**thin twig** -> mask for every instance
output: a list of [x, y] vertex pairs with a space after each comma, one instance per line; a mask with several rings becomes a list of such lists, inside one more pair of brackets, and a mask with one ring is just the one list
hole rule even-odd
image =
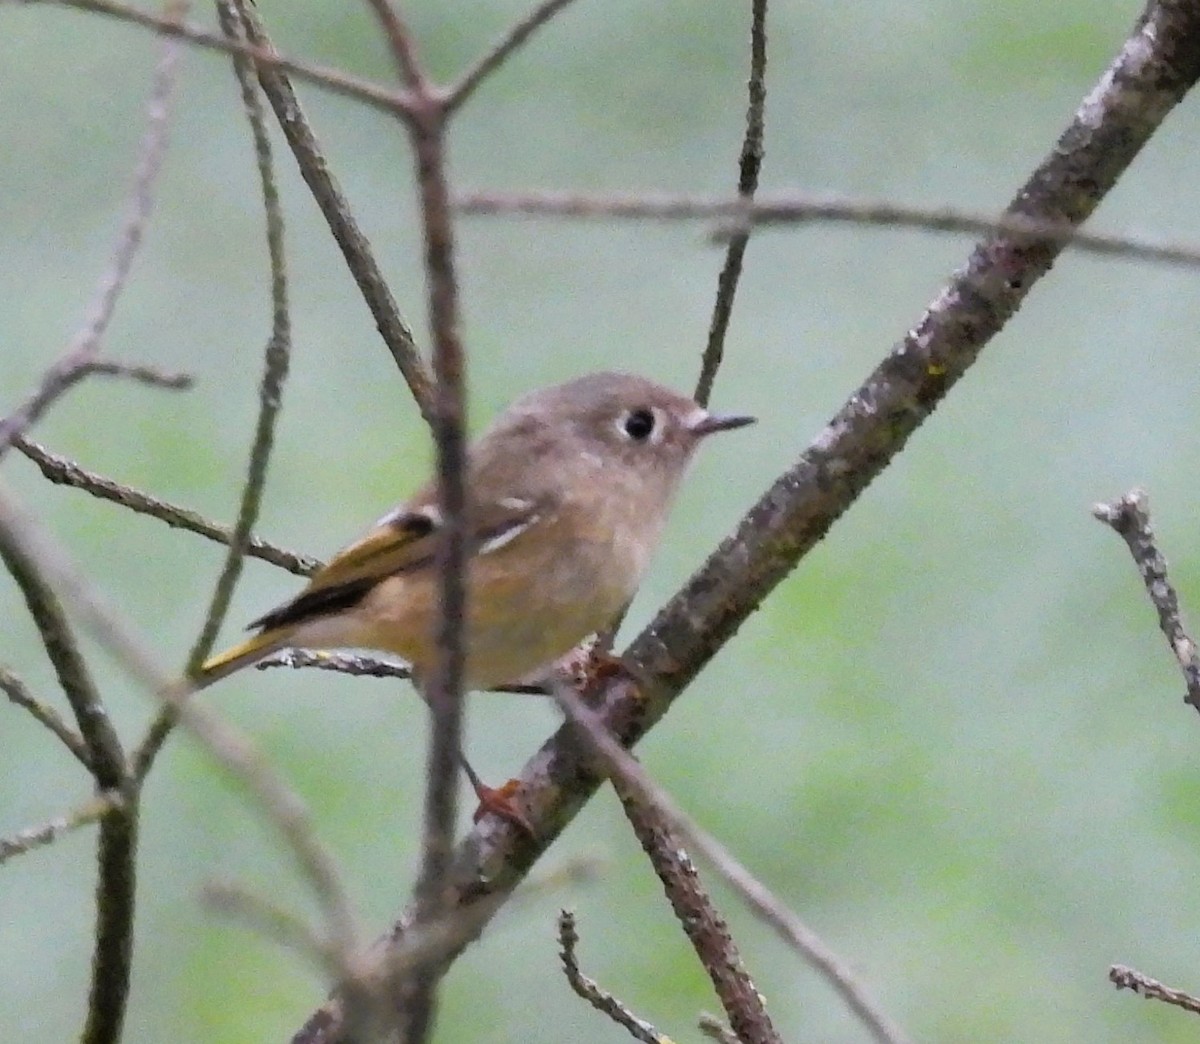
[[126, 809], [126, 800], [121, 791], [104, 791], [94, 796], [75, 809], [63, 816], [55, 818], [37, 827], [27, 829], [7, 838], [0, 838], [0, 865], [13, 857], [53, 843], [60, 837], [81, 827], [97, 822], [112, 813]]
[[698, 1027], [703, 1035], [719, 1044], [740, 1044], [737, 1038], [725, 1024], [714, 1016], [708, 1013], [702, 1013], [698, 1020]]
[[491, 45], [488, 49], [459, 79], [446, 93], [444, 105], [447, 117], [454, 114], [468, 99], [485, 79], [495, 71], [540, 28], [547, 23], [573, 0], [541, 0], [531, 11]]
[[46, 581], [37, 562], [24, 545], [15, 522], [4, 514], [0, 514], [0, 559], [16, 582], [74, 716], [97, 784], [101, 790], [120, 790], [127, 784], [125, 755], [121, 742], [86, 663], [60, 600]]
[[[765, 118], [767, 46], [766, 27], [767, 0], [752, 0], [751, 49], [751, 65], [748, 87], [749, 98], [746, 119], [746, 129], [739, 161], [738, 198], [751, 202], [757, 189], [764, 153], [764, 122]], [[727, 242], [725, 260], [719, 277], [713, 311], [694, 398], [702, 406], [707, 406], [724, 353], [724, 346], [750, 233], [749, 227], [735, 232]]]
[[652, 810], [690, 848], [701, 855], [759, 918], [776, 932], [807, 963], [823, 977], [879, 1044], [907, 1044], [909, 1038], [875, 1001], [844, 959], [838, 957], [831, 948], [762, 882], [753, 875], [722, 843], [692, 820], [665, 790], [655, 783], [639, 762], [607, 732], [596, 712], [589, 708], [573, 689], [560, 681], [553, 686], [552, 693], [569, 720], [577, 726], [606, 766], [607, 773], [633, 794], [640, 806]]
[[[362, 969], [358, 990], [368, 998], [382, 998], [384, 1002], [395, 1004], [396, 984], [406, 982], [423, 966], [443, 964], [475, 937], [510, 897], [493, 894], [474, 897], [473, 901], [457, 905], [434, 921], [397, 926], [387, 939], [372, 949], [373, 962]], [[594, 864], [589, 861], [575, 860], [544, 875], [529, 879], [513, 898], [517, 906], [542, 901], [547, 894], [579, 880]], [[293, 1036], [291, 1044], [341, 1044], [375, 1038], [368, 1035], [354, 1036], [348, 1029], [341, 1011], [340, 986], [337, 1022], [314, 1018]], [[395, 1029], [394, 1014], [385, 1030], [390, 1033]], [[396, 1039], [381, 1032], [381, 1039]], [[407, 1033], [400, 1039], [411, 1039]]]
[[[404, 680], [413, 678], [411, 667], [404, 663], [367, 655], [334, 650], [322, 650], [298, 648], [287, 648], [258, 660], [253, 666], [258, 670], [284, 667], [294, 669], [317, 669], [359, 677], [372, 677]], [[512, 683], [491, 688], [488, 692], [543, 696], [549, 695], [549, 690], [545, 685], [533, 683]]]
[[[128, 803], [100, 819], [97, 858], [98, 866], [96, 920], [87, 1011], [81, 1037], [82, 1044], [108, 1044], [121, 1038], [129, 998], [137, 872], [138, 802], [129, 763], [98, 694], [91, 705], [92, 716], [104, 718], [104, 728], [93, 736], [81, 721], [79, 730], [88, 746], [95, 781], [101, 790], [120, 789]], [[146, 125], [139, 148], [132, 190], [110, 268], [99, 284], [84, 328], [76, 336], [66, 358], [85, 363], [94, 361], [140, 246], [153, 209], [155, 187], [167, 153], [171, 108], [183, 51], [176, 41], [164, 40], [155, 66], [146, 111]], [[188, 0], [167, 0], [162, 9], [165, 16], [182, 18], [187, 12]], [[13, 555], [24, 558], [28, 554], [17, 539], [10, 548]]]
[[[433, 343], [433, 368], [436, 380], [432, 428], [435, 445], [438, 504], [443, 522], [437, 553], [438, 589], [437, 654], [423, 692], [430, 709], [430, 736], [423, 815], [422, 856], [416, 891], [420, 925], [440, 921], [448, 911], [445, 886], [454, 844], [462, 744], [465, 656], [463, 624], [466, 614], [466, 570], [468, 550], [466, 510], [466, 361], [461, 341], [457, 277], [455, 269], [453, 225], [445, 163], [446, 114], [437, 93], [431, 89], [417, 94], [421, 102], [409, 124], [422, 219], [429, 322]], [[409, 1044], [422, 1044], [431, 1032], [437, 984], [446, 969], [432, 960], [415, 968], [401, 1001]]]
[[[110, 501], [137, 513], [156, 518], [171, 527], [186, 530], [218, 543], [229, 545], [233, 535], [231, 528], [212, 521], [189, 509], [177, 506], [109, 478], [87, 470], [26, 437], [21, 437], [14, 441], [15, 447], [38, 466], [44, 477], [52, 483], [79, 489], [100, 499]], [[252, 536], [246, 546], [246, 554], [260, 559], [296, 575], [308, 577], [320, 567], [321, 561], [286, 549]]]
[[[234, 54], [233, 64], [247, 121], [250, 126], [265, 213], [266, 236], [271, 276], [272, 328], [267, 343], [259, 392], [259, 410], [237, 518], [232, 531], [227, 553], [199, 633], [189, 653], [183, 673], [193, 677], [209, 655], [224, 620], [243, 567], [245, 551], [258, 518], [281, 398], [289, 367], [291, 336], [283, 221], [270, 143], [252, 66], [246, 57]], [[161, 708], [134, 756], [135, 773], [143, 780], [174, 726], [173, 707], [168, 703]], [[217, 9], [222, 30], [229, 39], [241, 39], [240, 18], [237, 6], [227, 0], [218, 0]]]
[[1118, 990], [1129, 989], [1149, 1000], [1157, 1000], [1180, 1008], [1193, 1014], [1200, 1014], [1200, 999], [1183, 991], [1174, 989], [1134, 969], [1119, 964], [1111, 966], [1108, 977]]
[[213, 909], [230, 918], [241, 922], [249, 929], [310, 960], [326, 974], [332, 977], [344, 974], [346, 969], [345, 957], [311, 925], [298, 915], [282, 908], [268, 898], [255, 894], [236, 882], [214, 881], [204, 884], [201, 894], [203, 901]]
[[[87, 373], [102, 345], [102, 341], [141, 244], [153, 208], [155, 185], [161, 171], [169, 140], [170, 102], [174, 87], [178, 59], [177, 48], [165, 46], [155, 71], [147, 109], [146, 127], [139, 145], [132, 187], [125, 205], [125, 214], [114, 245], [112, 259], [96, 288], [82, 327], [74, 336], [65, 353], [45, 374], [40, 386], [27, 401], [0, 423], [0, 459], [8, 452], [15, 437], [24, 433], [56, 398]], [[168, 12], [180, 13], [186, 9], [186, 0], [173, 0], [165, 6]]]
[[406, 680], [412, 677], [411, 668], [406, 664], [363, 654], [332, 650], [297, 648], [286, 648], [258, 660], [253, 666], [256, 670], [279, 668], [323, 670], [355, 677], [369, 677]]
[[14, 704], [28, 711], [32, 717], [56, 736], [88, 771], [92, 771], [91, 757], [87, 746], [81, 736], [70, 727], [54, 708], [33, 696], [20, 678], [5, 666], [0, 665], [0, 687]]
[[1148, 595], [1157, 612], [1160, 627], [1183, 674], [1186, 687], [1185, 701], [1200, 713], [1200, 656], [1196, 644], [1184, 629], [1177, 594], [1168, 577], [1166, 561], [1157, 545], [1149, 514], [1148, 498], [1143, 490], [1136, 488], [1115, 501], [1094, 505], [1092, 513], [1097, 519], [1114, 529], [1126, 543], [1141, 576]]
[[391, 0], [367, 0], [383, 31], [389, 46], [401, 80], [410, 91], [419, 92], [427, 89], [428, 85], [418, 62], [409, 31], [401, 15]]
[[560, 947], [560, 959], [565, 976], [573, 991], [586, 1002], [621, 1026], [636, 1040], [645, 1044], [672, 1044], [670, 1038], [659, 1033], [651, 1024], [635, 1015], [631, 1010], [612, 994], [604, 990], [593, 980], [582, 974], [575, 951], [579, 938], [573, 912], [562, 908], [558, 920], [558, 936]]
[[25, 4], [53, 4], [97, 14], [142, 27], [161, 35], [179, 39], [192, 46], [224, 53], [242, 55], [254, 61], [260, 69], [276, 69], [340, 95], [351, 98], [391, 114], [403, 111], [406, 106], [406, 98], [403, 94], [383, 86], [337, 70], [283, 56], [272, 48], [230, 40], [220, 33], [176, 17], [155, 14], [116, 0], [16, 0]]
[[[169, 390], [185, 390], [192, 387], [194, 380], [190, 374], [162, 371], [155, 367], [89, 358], [86, 351], [70, 350], [43, 377], [40, 386], [21, 407], [8, 417], [0, 420], [0, 457], [23, 438], [22, 433], [38, 420], [53, 402], [80, 381], [94, 375], [126, 378], [153, 387]], [[99, 339], [93, 347], [87, 347], [89, 351], [99, 351]]]
[[1125, 259], [1195, 267], [1200, 266], [1200, 245], [1156, 242], [1139, 237], [1127, 237], [1083, 231], [1069, 221], [1040, 219], [1012, 211], [996, 216], [945, 208], [910, 207], [879, 201], [817, 198], [800, 195], [760, 197], [751, 204], [738, 199], [658, 194], [594, 196], [576, 193], [530, 192], [479, 192], [457, 195], [455, 205], [460, 212], [471, 215], [542, 216], [587, 219], [626, 219], [671, 221], [724, 219], [731, 222], [719, 231], [719, 239], [734, 235], [740, 226], [826, 222], [971, 235], [1030, 235], [1077, 251]]
[[341, 954], [353, 954], [356, 940], [355, 919], [335, 862], [312, 831], [308, 811], [299, 797], [276, 775], [267, 759], [245, 735], [226, 723], [201, 701], [189, 700], [190, 684], [163, 671], [113, 609], [107, 606], [67, 553], [0, 487], [0, 532], [5, 544], [18, 548], [21, 559], [35, 565], [40, 586], [53, 585], [96, 638], [109, 649], [135, 680], [160, 701], [175, 704], [179, 725], [195, 736], [221, 766], [248, 791], [267, 820], [280, 832], [317, 897], [329, 925], [328, 936]]
[[149, 365], [127, 363], [109, 360], [93, 360], [80, 368], [84, 375], [100, 375], [127, 378], [139, 383], [167, 390], [187, 390], [193, 387], [195, 380], [191, 373], [164, 371]]
[[[434, 410], [432, 380], [417, 348], [410, 328], [401, 314], [365, 236], [357, 224], [287, 77], [281, 68], [259, 65], [259, 81], [274, 111], [305, 181], [319, 206], [383, 338], [423, 417], [431, 424]], [[254, 7], [244, 6], [242, 16], [248, 39], [258, 48], [274, 54], [274, 48]]]
[[633, 792], [625, 790], [622, 779], [614, 778], [614, 786], [629, 821], [660, 881], [677, 919], [707, 974], [737, 1038], [745, 1044], [783, 1044], [765, 1008], [765, 1002], [742, 963], [738, 949], [724, 921], [701, 882], [697, 870], [674, 832], [653, 806], [644, 804]]
[[87, 749], [89, 766], [99, 791], [120, 793], [126, 801], [99, 819], [97, 896], [91, 980], [81, 1041], [85, 1044], [103, 1044], [119, 1040], [127, 1002], [132, 958], [132, 934], [136, 892], [137, 801], [126, 755], [59, 601], [22, 534], [18, 520], [0, 504], [0, 557], [17, 583], [66, 696]]
[[781, 1044], [760, 995], [741, 961], [735, 942], [680, 841], [681, 834], [669, 816], [672, 803], [649, 779], [645, 772], [605, 729], [598, 717], [564, 680], [556, 679], [552, 687], [553, 695], [610, 778], [630, 822], [660, 881], [676, 916], [706, 972], [738, 1038], [746, 1044]]

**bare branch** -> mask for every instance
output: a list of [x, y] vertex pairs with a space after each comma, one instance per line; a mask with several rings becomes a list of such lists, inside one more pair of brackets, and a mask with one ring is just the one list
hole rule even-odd
[[619, 778], [613, 778], [614, 786], [631, 825], [662, 884], [676, 917], [707, 973], [737, 1038], [745, 1044], [783, 1044], [766, 1011], [764, 1001], [742, 963], [740, 955], [727, 926], [700, 881], [698, 873], [676, 835], [653, 806], [643, 804], [632, 790], [627, 790]]
[[[243, 923], [249, 929], [310, 960], [326, 974], [332, 978], [347, 976], [348, 968], [346, 956], [297, 915], [280, 907], [265, 897], [254, 894], [235, 882], [214, 882], [206, 883], [202, 890], [202, 898], [205, 903], [225, 916]], [[355, 967], [350, 969], [352, 975], [358, 978], [363, 972]]]
[[291, 75], [337, 94], [351, 98], [391, 114], [403, 112], [407, 103], [404, 94], [339, 71], [280, 55], [273, 47], [269, 48], [228, 39], [220, 33], [188, 22], [181, 17], [155, 14], [116, 0], [15, 0], [25, 4], [53, 4], [98, 14], [142, 27], [166, 37], [179, 39], [192, 46], [224, 53], [243, 55], [255, 62], [260, 69], [274, 69]]
[[[139, 146], [132, 187], [110, 265], [97, 286], [82, 327], [73, 338], [66, 352], [44, 376], [41, 385], [25, 403], [0, 423], [0, 459], [7, 453], [15, 437], [24, 433], [56, 398], [87, 373], [101, 347], [102, 341], [141, 244], [154, 205], [154, 189], [167, 151], [171, 97], [174, 87], [178, 57], [174, 47], [164, 49], [155, 71], [147, 111], [146, 128]], [[171, 0], [165, 10], [179, 12], [181, 0]]]
[[122, 377], [153, 387], [169, 390], [189, 390], [194, 384], [194, 377], [188, 373], [164, 371], [152, 366], [105, 360], [93, 360], [80, 368], [83, 375], [98, 375]]
[[[412, 679], [411, 667], [404, 663], [367, 655], [334, 650], [320, 650], [297, 648], [288, 648], [255, 662], [254, 669], [261, 670], [284, 667], [295, 669], [317, 669], [359, 677], [369, 677], [399, 679]], [[532, 683], [514, 683], [493, 688], [487, 691], [516, 694], [544, 696], [549, 695], [549, 690], [543, 685]]]
[[[87, 470], [24, 436], [15, 441], [16, 448], [36, 464], [43, 475], [50, 482], [82, 490], [100, 499], [107, 500], [137, 513], [147, 515], [164, 522], [170, 527], [183, 529], [218, 543], [229, 545], [233, 535], [230, 528], [207, 519], [192, 510], [174, 505], [116, 481]], [[246, 553], [299, 576], [309, 576], [321, 566], [320, 560], [284, 549], [252, 536], [246, 546]]]
[[[105, 808], [94, 817], [99, 820], [97, 899], [92, 968], [85, 1026], [80, 1038], [86, 1044], [101, 1044], [119, 1039], [127, 1001], [132, 954], [132, 930], [136, 891], [137, 802], [125, 753], [57, 597], [43, 577], [43, 571], [21, 537], [19, 525], [0, 504], [0, 556], [19, 587], [71, 708], [87, 751], [88, 763], [99, 791], [121, 794], [126, 803]], [[43, 836], [50, 840], [65, 828], [55, 822]]]
[[420, 68], [408, 28], [392, 0], [367, 0], [383, 31], [390, 48], [401, 80], [410, 91], [419, 92], [428, 89], [427, 81]]
[[56, 736], [86, 769], [92, 770], [90, 753], [81, 736], [68, 725], [54, 708], [34, 697], [22, 681], [7, 667], [0, 665], [0, 687], [14, 704], [26, 710], [41, 724]]
[[253, 665], [255, 670], [265, 670], [274, 668], [315, 669], [344, 674], [355, 677], [370, 677], [406, 680], [412, 677], [411, 668], [406, 664], [369, 655], [333, 650], [294, 648], [285, 648], [258, 661]]
[[577, 726], [625, 801], [627, 795], [649, 814], [650, 821], [661, 821], [662, 828], [679, 835], [687, 846], [700, 854], [747, 905], [829, 983], [879, 1044], [908, 1044], [908, 1036], [880, 1007], [844, 960], [838, 957], [827, 944], [740, 862], [734, 854], [687, 815], [672, 797], [651, 778], [639, 762], [605, 730], [601, 719], [570, 686], [559, 680], [552, 688], [552, 694], [570, 722]]
[[1134, 969], [1119, 964], [1111, 966], [1108, 977], [1118, 990], [1129, 989], [1149, 1000], [1158, 1000], [1170, 1005], [1178, 1007], [1193, 1014], [1200, 1014], [1200, 999], [1183, 991], [1172, 989]]
[[708, 1013], [702, 1013], [698, 1021], [699, 1029], [703, 1035], [719, 1044], [740, 1044], [737, 1038], [727, 1026], [714, 1016]]
[[463, 214], [480, 215], [650, 220], [665, 221], [726, 219], [714, 235], [720, 240], [733, 237], [748, 224], [755, 226], [825, 222], [958, 234], [1032, 236], [1085, 253], [1137, 261], [1162, 263], [1190, 268], [1200, 266], [1200, 245], [1155, 242], [1147, 239], [1085, 232], [1070, 222], [1036, 217], [1012, 211], [996, 216], [944, 208], [911, 207], [880, 201], [820, 198], [799, 194], [759, 198], [751, 204], [738, 199], [657, 194], [596, 196], [576, 193], [531, 192], [527, 193], [477, 192], [456, 195], [455, 206]]
[[[676, 836], [684, 836], [677, 826], [683, 815], [665, 793], [654, 785], [640, 765], [604, 730], [597, 716], [567, 684], [560, 682], [553, 687], [554, 697], [603, 764], [605, 774], [610, 778], [635, 831], [663, 886], [679, 921], [709, 975], [739, 1040], [771, 1042], [778, 1040], [761, 998], [741, 963], [736, 945]], [[736, 865], [740, 874], [733, 879], [750, 876], [712, 838], [705, 838], [721, 866]]]
[[66, 815], [53, 819], [40, 826], [24, 830], [8, 838], [0, 838], [0, 864], [7, 862], [10, 858], [53, 843], [65, 834], [98, 821], [115, 811], [123, 811], [127, 808], [126, 799], [120, 791], [105, 791], [96, 795]]
[[593, 1007], [627, 1030], [634, 1039], [645, 1044], [672, 1044], [669, 1038], [657, 1032], [652, 1025], [636, 1016], [633, 1012], [613, 995], [599, 987], [597, 983], [583, 974], [579, 966], [575, 951], [579, 939], [573, 912], [563, 908], [558, 919], [558, 935], [560, 947], [560, 957], [564, 973], [573, 991]]
[[[242, 570], [245, 551], [258, 515], [290, 358], [291, 336], [283, 220], [269, 139], [251, 62], [242, 55], [234, 55], [233, 64], [245, 113], [250, 126], [264, 206], [267, 243], [271, 276], [272, 328], [265, 351], [264, 368], [259, 390], [259, 410], [237, 520], [232, 530], [228, 551], [199, 634], [189, 653], [184, 671], [188, 677], [195, 675], [211, 651], [225, 617]], [[139, 779], [143, 779], [174, 726], [173, 707], [165, 703], [138, 750], [135, 767]], [[241, 38], [240, 6], [228, 0], [218, 0], [217, 8], [222, 30], [229, 39]]]
[[[313, 195], [374, 318], [377, 328], [404, 378], [423, 417], [431, 424], [434, 412], [432, 381], [415, 343], [411, 330], [400, 313], [366, 238], [357, 224], [297, 98], [283, 70], [259, 64], [259, 81], [293, 153], [303, 178]], [[242, 17], [248, 40], [258, 48], [274, 54], [274, 48], [254, 7], [243, 6]]]
[[437, 449], [439, 504], [444, 522], [439, 550], [441, 581], [438, 638], [439, 657], [425, 693], [434, 715], [425, 819], [425, 861], [422, 874], [428, 897], [436, 891], [449, 860], [453, 840], [461, 731], [464, 654], [461, 623], [465, 615], [465, 570], [467, 550], [465, 516], [465, 362], [458, 331], [457, 290], [453, 265], [453, 242], [447, 200], [440, 127], [415, 135], [424, 218], [431, 321], [437, 386], [434, 432]]
[[[767, 59], [766, 17], [768, 0], [752, 0], [751, 51], [751, 68], [748, 84], [749, 98], [746, 121], [746, 129], [739, 162], [738, 197], [751, 202], [757, 189], [764, 152], [764, 127], [766, 92], [765, 76]], [[694, 397], [700, 405], [707, 406], [724, 353], [724, 346], [750, 232], [747, 228], [735, 232], [727, 242], [725, 261], [719, 277], [713, 312]]]
[[1186, 632], [1182, 622], [1177, 594], [1168, 577], [1166, 562], [1156, 543], [1149, 515], [1148, 498], [1143, 490], [1135, 489], [1111, 503], [1101, 503], [1093, 507], [1094, 517], [1114, 529], [1126, 542], [1159, 618], [1159, 625], [1183, 673], [1187, 692], [1184, 700], [1200, 712], [1200, 654], [1195, 643]]
[[[137, 812], [136, 794], [125, 753], [55, 597], [10, 519], [0, 519], [0, 554], [21, 589], [74, 713], [98, 790], [119, 792], [126, 801], [100, 818], [96, 916], [91, 974], [82, 1044], [109, 1044], [120, 1039], [129, 995], [136, 888]], [[144, 367], [95, 366], [104, 336], [139, 249], [153, 208], [155, 187], [166, 155], [172, 98], [181, 53], [175, 43], [165, 42], [154, 70], [143, 133], [126, 210], [109, 269], [99, 281], [83, 327], [77, 332], [64, 356], [50, 369], [36, 394], [0, 426], [0, 457], [54, 399], [88, 371], [117, 374], [153, 382], [161, 375]], [[183, 16], [186, 0], [167, 0], [165, 14]]]
[[60, 601], [45, 580], [37, 562], [24, 545], [16, 526], [6, 512], [0, 512], [0, 558], [17, 584], [75, 718], [97, 785], [104, 790], [121, 790], [127, 783], [125, 755], [119, 738], [79, 647]]
[[495, 71], [540, 28], [547, 23], [573, 0], [541, 0], [526, 16], [516, 23], [485, 52], [469, 70], [447, 91], [444, 102], [446, 115], [450, 116], [461, 107], [485, 79]]
[[[468, 555], [466, 505], [466, 359], [460, 337], [460, 320], [452, 219], [445, 163], [446, 116], [436, 91], [418, 93], [421, 104], [409, 125], [422, 218], [429, 321], [433, 344], [433, 368], [436, 379], [432, 428], [436, 452], [438, 504], [443, 522], [437, 550], [438, 590], [437, 656], [422, 690], [432, 714], [423, 815], [422, 859], [416, 890], [418, 928], [441, 920], [450, 912], [445, 886], [453, 851], [462, 748], [465, 654], [463, 623], [466, 616], [466, 567]], [[419, 965], [401, 990], [400, 1009], [405, 1016], [407, 1044], [423, 1044], [431, 1031], [436, 987], [446, 967], [432, 960]]]
[[15, 547], [21, 561], [33, 566], [38, 585], [47, 590], [53, 583], [90, 631], [112, 652], [133, 678], [159, 700], [175, 706], [179, 725], [196, 737], [215, 759], [248, 791], [267, 820], [280, 832], [314, 892], [327, 919], [329, 937], [341, 953], [353, 954], [356, 944], [355, 920], [335, 863], [311, 829], [308, 812], [300, 798], [277, 776], [256, 746], [203, 703], [188, 698], [192, 691], [188, 682], [165, 673], [112, 609], [103, 604], [95, 590], [64, 550], [14, 503], [0, 486], [0, 549]]

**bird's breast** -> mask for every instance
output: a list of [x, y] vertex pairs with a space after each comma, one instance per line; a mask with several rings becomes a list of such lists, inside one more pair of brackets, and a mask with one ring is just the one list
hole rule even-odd
[[[632, 598], [659, 535], [646, 518], [600, 505], [555, 511], [509, 542], [469, 559], [467, 574], [467, 612], [465, 622], [467, 684], [481, 690], [514, 681], [559, 658], [586, 637], [608, 625]], [[428, 673], [436, 661], [439, 582], [435, 569], [394, 576], [380, 584], [358, 611], [367, 645], [392, 651], [411, 661], [420, 673]]]

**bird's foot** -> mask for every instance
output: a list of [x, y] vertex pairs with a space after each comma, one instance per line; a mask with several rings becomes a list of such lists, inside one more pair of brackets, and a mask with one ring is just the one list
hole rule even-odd
[[471, 782], [479, 803], [473, 815], [473, 821], [478, 823], [484, 815], [491, 813], [512, 824], [533, 840], [537, 836], [532, 824], [516, 799], [520, 786], [519, 780], [511, 779], [499, 787], [493, 788], [474, 777]]

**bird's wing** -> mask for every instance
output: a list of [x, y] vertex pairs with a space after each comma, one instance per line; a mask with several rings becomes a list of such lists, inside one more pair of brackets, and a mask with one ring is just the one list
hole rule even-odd
[[[269, 630], [346, 609], [358, 604], [377, 583], [391, 576], [431, 567], [441, 526], [440, 513], [430, 497], [420, 497], [384, 516], [367, 534], [338, 553], [310, 578], [309, 584], [298, 596], [252, 622], [250, 627]], [[531, 497], [511, 497], [476, 506], [471, 513], [470, 554], [486, 554], [507, 544], [529, 529], [544, 513], [548, 505]]]

